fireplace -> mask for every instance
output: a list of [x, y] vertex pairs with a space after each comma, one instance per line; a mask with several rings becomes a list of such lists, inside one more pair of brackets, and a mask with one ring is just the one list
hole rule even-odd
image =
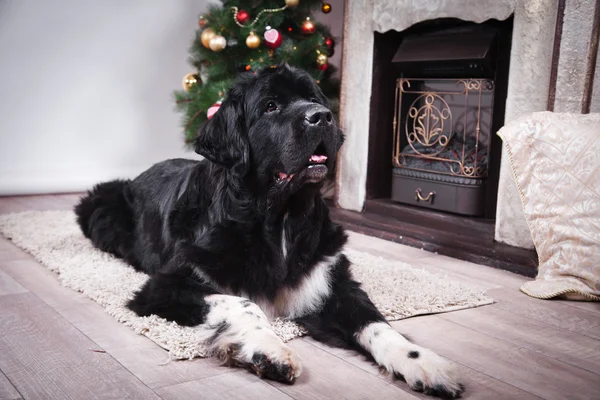
[[431, 32], [421, 30], [403, 35], [399, 46], [391, 61], [392, 65], [391, 73], [397, 75], [394, 94], [392, 178], [391, 199], [402, 203], [470, 216], [484, 216], [486, 209], [486, 194], [490, 163], [495, 163], [498, 170], [499, 159], [491, 157], [493, 115], [497, 113], [503, 114], [503, 98], [495, 99], [495, 86], [497, 78], [504, 85], [506, 72], [501, 70], [502, 64], [498, 62], [498, 42], [500, 34], [498, 28], [487, 24], [461, 24], [456, 27], [444, 28], [434, 24]]
[[[509, 77], [509, 65], [515, 54], [527, 54], [529, 47], [513, 49], [513, 25], [520, 36], [529, 25], [519, 22], [511, 15], [514, 4], [504, 0], [462, 5], [452, 1], [427, 1], [423, 8], [415, 3], [398, 8], [396, 2], [376, 0], [372, 9], [368, 2], [347, 2], [344, 55], [340, 116], [346, 136], [336, 169], [336, 188], [332, 218], [351, 230], [469, 261], [533, 276], [537, 264], [535, 251], [510, 246], [494, 241], [502, 143], [495, 133], [504, 123], [506, 106], [518, 103], [520, 108], [537, 107], [538, 99], [529, 94], [534, 92], [525, 76], [531, 76], [531, 70], [522, 72], [512, 64]], [[369, 22], [365, 15], [372, 15], [373, 31], [369, 37]], [[517, 83], [508, 81], [510, 76], [520, 78]]]
[[366, 200], [389, 200], [414, 207], [451, 213], [469, 218], [478, 218], [493, 222], [496, 213], [498, 182], [502, 144], [495, 132], [503, 125], [506, 100], [513, 18], [503, 21], [490, 20], [479, 24], [453, 19], [436, 19], [417, 24], [402, 32], [374, 33], [374, 47], [366, 185]]

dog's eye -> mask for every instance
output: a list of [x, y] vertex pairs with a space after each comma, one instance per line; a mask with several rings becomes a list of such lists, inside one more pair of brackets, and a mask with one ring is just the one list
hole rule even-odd
[[266, 106], [265, 111], [267, 113], [269, 113], [277, 110], [278, 108], [274, 101], [269, 101]]
[[315, 103], [319, 103], [318, 99], [313, 97], [313, 98], [310, 99], [310, 102]]

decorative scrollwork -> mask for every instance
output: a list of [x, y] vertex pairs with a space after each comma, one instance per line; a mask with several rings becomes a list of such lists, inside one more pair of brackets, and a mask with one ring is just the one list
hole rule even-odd
[[[486, 79], [415, 79], [402, 77], [397, 80], [396, 87], [395, 109], [393, 126], [394, 130], [394, 139], [393, 162], [395, 166], [408, 169], [474, 178], [486, 178], [490, 140], [490, 127], [494, 82]], [[408, 99], [412, 102], [407, 108], [402, 99]]]
[[[452, 114], [450, 108], [444, 99], [440, 96], [432, 92], [428, 92], [421, 95], [414, 100], [409, 109], [406, 121], [406, 132], [409, 143], [415, 152], [423, 155], [432, 156], [441, 152], [448, 143], [450, 134], [443, 132], [446, 126], [452, 127]], [[435, 146], [439, 146], [439, 148], [425, 154], [414, 146], [416, 141], [422, 146], [429, 148]], [[447, 125], [445, 120], [449, 120]]]
[[399, 87], [402, 92], [404, 92], [409, 91], [409, 90], [411, 86], [410, 80], [406, 79], [399, 79]]

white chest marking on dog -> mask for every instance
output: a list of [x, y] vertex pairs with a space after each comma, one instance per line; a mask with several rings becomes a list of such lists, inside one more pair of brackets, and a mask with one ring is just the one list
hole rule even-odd
[[[319, 310], [327, 299], [331, 294], [331, 270], [334, 265], [342, 255], [341, 251], [333, 256], [327, 257], [322, 261], [316, 264], [311, 272], [302, 278], [299, 284], [295, 288], [285, 287], [279, 290], [274, 300], [270, 301], [264, 298], [258, 297], [250, 297], [245, 292], [235, 294], [245, 298], [248, 298], [260, 306], [270, 320], [277, 317], [292, 318], [298, 318]], [[229, 289], [218, 284], [208, 275], [199, 268], [195, 267], [193, 271], [197, 277], [210, 286], [224, 293], [230, 293]]]
[[370, 323], [355, 335], [358, 342], [363, 348], [370, 352], [377, 363], [385, 368], [390, 373], [402, 374], [409, 385], [414, 388], [420, 386], [433, 387], [439, 385], [451, 391], [457, 391], [461, 388], [456, 378], [456, 374], [452, 364], [435, 353], [410, 342], [386, 323], [382, 322]]
[[287, 250], [286, 229], [286, 223], [288, 216], [287, 212], [283, 218], [282, 226], [281, 239], [282, 255], [283, 253], [284, 262], [287, 258]]
[[331, 294], [331, 269], [341, 255], [341, 252], [333, 256], [328, 257], [316, 264], [311, 272], [302, 279], [298, 286], [293, 288], [285, 287], [279, 290], [276, 297], [273, 301], [258, 298], [252, 300], [256, 302], [270, 319], [277, 317], [292, 318], [297, 318], [318, 311]]

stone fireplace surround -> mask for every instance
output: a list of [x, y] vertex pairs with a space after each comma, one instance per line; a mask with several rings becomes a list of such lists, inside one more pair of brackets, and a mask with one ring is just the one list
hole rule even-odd
[[[480, 23], [490, 19], [505, 20], [514, 14], [514, 20], [505, 121], [510, 121], [528, 113], [548, 109], [555, 31], [559, 3], [554, 0], [345, 0], [345, 10], [340, 119], [346, 135], [346, 141], [341, 151], [337, 167], [336, 190], [336, 206], [347, 210], [362, 211], [365, 203], [369, 130], [370, 100], [372, 81], [374, 37], [373, 32], [402, 31], [417, 23], [438, 18], [453, 18]], [[501, 163], [495, 231], [496, 240], [518, 247], [533, 248], [533, 244], [505, 152], [503, 151]], [[557, 101], [560, 94], [557, 90]]]

